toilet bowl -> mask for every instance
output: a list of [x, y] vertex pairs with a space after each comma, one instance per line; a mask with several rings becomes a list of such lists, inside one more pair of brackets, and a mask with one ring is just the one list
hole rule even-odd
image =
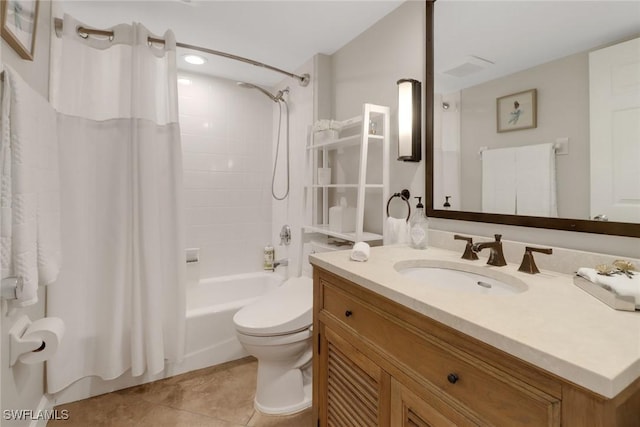
[[234, 316], [234, 322], [238, 339], [248, 353], [254, 356], [258, 361], [257, 383], [254, 404], [256, 409], [267, 414], [291, 414], [311, 406], [312, 315], [313, 291], [312, 279], [308, 277], [290, 278], [278, 288], [266, 294], [258, 300], [240, 309]]

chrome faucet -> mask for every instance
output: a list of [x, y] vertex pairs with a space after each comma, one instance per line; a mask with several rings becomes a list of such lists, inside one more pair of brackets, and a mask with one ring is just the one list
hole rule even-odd
[[280, 244], [283, 245], [289, 245], [291, 241], [291, 231], [290, 226], [286, 224], [282, 226], [279, 236], [281, 240], [280, 239]]
[[502, 247], [501, 236], [500, 234], [494, 234], [495, 240], [491, 242], [484, 242], [476, 243], [471, 246], [471, 250], [475, 253], [477, 253], [486, 248], [490, 248], [490, 254], [486, 265], [499, 266], [503, 266], [507, 265], [504, 256]]
[[282, 259], [274, 261], [273, 266], [273, 270], [274, 270], [279, 266], [288, 266], [288, 259]]

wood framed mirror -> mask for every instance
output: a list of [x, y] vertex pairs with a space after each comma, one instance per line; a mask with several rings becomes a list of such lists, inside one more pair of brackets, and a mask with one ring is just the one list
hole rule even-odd
[[[635, 140], [635, 145], [627, 145], [617, 165], [633, 165], [635, 158], [635, 168], [620, 168], [609, 173], [617, 178], [606, 197], [633, 209], [632, 214], [619, 221], [614, 214], [606, 221], [590, 219], [598, 214], [590, 203], [599, 180], [588, 175], [599, 166], [589, 143], [593, 126], [589, 125], [590, 93], [594, 92], [588, 68], [593, 51], [635, 40], [640, 42], [636, 19], [640, 6], [637, 2], [614, 2], [619, 9], [612, 11], [612, 2], [509, 2], [428, 0], [426, 6], [425, 114], [427, 213], [429, 217], [634, 237], [640, 237], [640, 152], [637, 135], [640, 104], [626, 107], [632, 111], [625, 120], [632, 133], [625, 141]], [[569, 140], [569, 153], [561, 156], [556, 154], [557, 214], [521, 215], [487, 210], [482, 204], [482, 161], [483, 149], [562, 142]], [[498, 132], [496, 128], [496, 100], [536, 88], [538, 124], [512, 132]], [[569, 34], [583, 27], [598, 27], [602, 30], [562, 44], [557, 34]], [[575, 80], [577, 99], [556, 99], [558, 84], [563, 89]], [[550, 77], [558, 67], [575, 67], [574, 62], [587, 69], [567, 68], [568, 75], [555, 84]], [[443, 171], [451, 164], [457, 185], [447, 187], [442, 181]], [[585, 121], [573, 122], [559, 110], [581, 109]], [[628, 90], [634, 101], [640, 101], [640, 84], [636, 79]], [[543, 50], [550, 51], [553, 44], [561, 45], [552, 56], [538, 55]], [[459, 112], [455, 120], [444, 116], [453, 110]], [[610, 152], [622, 142], [609, 140]], [[447, 121], [455, 123], [454, 130], [444, 128]], [[463, 152], [466, 146], [473, 146], [471, 154]], [[453, 152], [453, 160], [442, 155]], [[572, 29], [566, 28], [566, 22], [572, 22]], [[443, 150], [443, 142], [449, 145], [449, 150]], [[608, 25], [602, 25], [603, 19], [608, 19]], [[534, 16], [547, 16], [537, 21]], [[544, 47], [533, 45], [538, 40]], [[560, 182], [568, 177], [573, 181]], [[472, 169], [477, 173], [468, 177]]]

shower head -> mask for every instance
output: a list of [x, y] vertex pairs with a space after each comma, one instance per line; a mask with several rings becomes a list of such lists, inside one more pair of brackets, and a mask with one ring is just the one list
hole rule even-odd
[[236, 84], [241, 87], [251, 89], [257, 89], [271, 99], [272, 101], [277, 102], [281, 99], [282, 99], [282, 92], [280, 92], [276, 95], [274, 95], [262, 88], [256, 85], [250, 83], [242, 82], [237, 82]]

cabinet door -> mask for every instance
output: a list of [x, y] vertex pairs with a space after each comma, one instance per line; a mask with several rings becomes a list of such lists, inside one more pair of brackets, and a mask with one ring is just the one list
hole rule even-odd
[[389, 425], [389, 375], [378, 366], [340, 336], [326, 327], [321, 346], [325, 349], [320, 363], [326, 366], [319, 368], [327, 373], [325, 388], [321, 392], [324, 396], [325, 407], [320, 410], [321, 425], [331, 427], [373, 427]]
[[434, 396], [431, 398], [438, 401], [440, 409], [437, 409], [426, 400], [418, 396], [409, 389], [394, 378], [391, 378], [391, 427], [444, 427], [467, 426], [476, 426], [478, 425], [457, 412], [452, 408], [447, 408], [443, 411], [442, 402]]

